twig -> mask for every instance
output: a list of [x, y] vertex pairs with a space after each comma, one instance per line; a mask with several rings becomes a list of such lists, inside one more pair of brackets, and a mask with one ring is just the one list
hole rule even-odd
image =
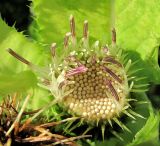
[[54, 144], [51, 145], [56, 145], [67, 142], [72, 141], [79, 139], [84, 138], [92, 137], [92, 135], [82, 135], [80, 136], [72, 137], [62, 140], [59, 141], [54, 143]]
[[28, 95], [25, 100], [19, 113], [17, 116], [17, 117], [14, 122], [6, 133], [6, 136], [10, 136], [9, 135], [15, 127], [16, 124], [17, 126], [17, 122], [18, 124], [20, 120], [24, 110], [27, 104], [30, 97], [30, 95]]

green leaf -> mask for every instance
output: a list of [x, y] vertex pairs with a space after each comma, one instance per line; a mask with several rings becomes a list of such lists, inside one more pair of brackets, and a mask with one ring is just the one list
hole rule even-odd
[[[148, 99], [147, 95], [144, 93], [137, 93], [132, 95], [136, 100], [141, 101], [145, 101], [148, 103], [144, 104], [137, 104], [135, 108], [134, 107], [134, 111], [146, 118], [146, 119], [141, 118], [137, 118], [136, 121], [128, 121], [128, 122], [126, 126], [132, 131], [132, 135], [126, 134], [123, 135], [122, 133], [121, 137], [125, 140], [125, 145], [137, 146], [135, 145], [137, 144], [143, 144], [147, 142], [147, 143], [151, 143], [153, 142], [152, 140], [153, 138], [156, 144], [158, 141], [158, 133], [159, 115], [155, 114], [153, 108], [149, 100]], [[152, 137], [150, 134], [149, 136], [149, 132], [151, 134], [152, 132]], [[150, 129], [148, 126], [150, 125]], [[152, 127], [151, 125], [149, 124], [152, 124]], [[152, 121], [153, 123], [150, 122]], [[135, 143], [136, 142], [138, 143]]]
[[30, 71], [22, 71], [22, 72], [15, 74], [4, 74], [0, 75], [0, 95], [10, 94], [16, 92], [23, 92], [31, 88], [32, 86], [32, 88], [36, 87], [37, 81], [37, 80], [34, 74]]
[[23, 64], [19, 62], [9, 54], [6, 49], [11, 48], [25, 58], [35, 64], [42, 64], [48, 59], [42, 46], [37, 43], [29, 38], [26, 38], [23, 34], [18, 32], [12, 27], [6, 26], [8, 25], [4, 23], [2, 19], [0, 19], [0, 35], [1, 33], [0, 42], [0, 47], [1, 51], [0, 56], [1, 60], [0, 67], [1, 69], [4, 68], [7, 70], [15, 72], [21, 71], [27, 69], [28, 67]]
[[142, 129], [135, 135], [135, 138], [132, 143], [127, 145], [128, 146], [139, 146], [148, 145], [146, 144], [153, 146], [157, 146], [160, 141], [159, 140], [159, 123], [160, 117], [157, 113], [156, 116], [153, 111], [153, 109], [150, 109], [150, 115], [146, 123]]
[[145, 65], [147, 69], [147, 74], [150, 80], [156, 82], [156, 83], [160, 83], [160, 69], [158, 65], [158, 47], [160, 44], [159, 37], [160, 39], [160, 31], [159, 27], [160, 21], [160, 14], [159, 16], [160, 8], [160, 1], [158, 0], [147, 1], [143, 0], [134, 0], [130, 1], [126, 0], [122, 0], [120, 1], [116, 1], [116, 19], [117, 39], [117, 43], [128, 51], [133, 51], [138, 53], [138, 54], [145, 63]]
[[0, 56], [1, 60], [0, 63], [0, 95], [9, 94], [18, 91], [23, 91], [28, 89], [31, 87], [35, 86], [37, 81], [36, 76], [30, 71], [25, 71], [29, 69], [28, 68], [27, 66], [20, 62], [9, 54], [6, 49], [11, 48], [25, 58], [32, 62], [36, 64], [45, 64], [45, 61], [48, 59], [42, 47], [38, 44], [34, 42], [30, 39], [25, 37], [22, 33], [17, 32], [13, 27], [9, 27], [1, 18], [0, 20], [0, 35], [1, 33], [0, 42], [0, 49], [1, 51]]
[[[76, 25], [76, 33], [78, 37], [82, 37], [83, 29], [83, 22], [87, 19], [89, 23], [89, 30], [90, 34], [89, 34], [92, 39], [98, 39], [106, 42], [107, 40], [110, 41], [110, 36], [112, 21], [112, 7], [114, 1], [108, 0], [103, 0], [99, 1], [95, 0], [83, 0], [79, 1], [75, 0], [56, 0], [47, 2], [44, 0], [34, 0], [33, 3], [33, 10], [35, 14], [35, 21], [32, 26], [31, 29], [33, 33], [32, 33], [39, 41], [44, 43], [46, 44], [50, 44], [53, 42], [59, 43], [59, 46], [61, 42], [62, 43], [64, 36], [66, 32], [70, 31], [69, 26], [69, 18], [72, 13], [75, 17]], [[35, 36], [34, 32], [38, 32], [38, 35]]]

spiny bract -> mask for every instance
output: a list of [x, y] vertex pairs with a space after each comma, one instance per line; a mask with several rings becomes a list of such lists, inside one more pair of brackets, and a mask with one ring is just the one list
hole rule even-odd
[[[93, 126], [98, 124], [102, 124], [102, 133], [104, 137], [104, 127], [108, 122], [111, 126], [113, 121], [119, 125], [123, 129], [130, 130], [118, 119], [123, 113], [135, 120], [135, 116], [142, 116], [131, 110], [131, 107], [129, 103], [132, 99], [129, 99], [129, 93], [133, 91], [142, 91], [139, 89], [134, 89], [134, 86], [139, 88], [142, 85], [135, 86], [132, 75], [135, 71], [129, 73], [130, 68], [131, 64], [131, 60], [126, 60], [124, 55], [122, 51], [116, 44], [116, 33], [114, 28], [112, 31], [112, 45], [100, 46], [99, 41], [96, 41], [93, 46], [89, 45], [88, 21], [84, 21], [83, 37], [81, 41], [77, 44], [75, 29], [75, 23], [72, 15], [70, 18], [70, 25], [71, 31], [67, 33], [64, 39], [64, 51], [59, 57], [56, 53], [56, 45], [54, 42], [51, 46], [51, 50], [52, 58], [53, 62], [50, 64], [48, 69], [38, 67], [34, 65], [25, 59], [20, 56], [10, 49], [9, 48], [9, 53], [27, 65], [40, 74], [40, 85], [45, 88], [51, 91], [51, 92], [55, 98], [55, 101], [72, 115], [75, 117], [80, 117], [84, 121]], [[143, 78], [136, 79], [137, 81]]]

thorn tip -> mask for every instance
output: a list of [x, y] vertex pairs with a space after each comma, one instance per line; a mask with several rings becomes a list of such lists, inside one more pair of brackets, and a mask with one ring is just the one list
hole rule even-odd
[[70, 28], [71, 34], [73, 38], [76, 36], [75, 29], [75, 23], [74, 16], [72, 15], [70, 15]]
[[84, 22], [83, 35], [83, 36], [86, 40], [88, 37], [88, 21], [86, 19]]
[[68, 33], [66, 33], [64, 40], [64, 48], [68, 47], [69, 39], [69, 38], [71, 34], [69, 31]]
[[31, 63], [27, 60], [12, 50], [13, 49], [8, 48], [7, 51], [14, 57], [23, 63], [27, 65], [31, 65]]
[[50, 47], [52, 57], [56, 56], [55, 55], [56, 43], [52, 43], [51, 45], [51, 49]]
[[112, 44], [116, 44], [116, 31], [114, 27], [112, 30]]

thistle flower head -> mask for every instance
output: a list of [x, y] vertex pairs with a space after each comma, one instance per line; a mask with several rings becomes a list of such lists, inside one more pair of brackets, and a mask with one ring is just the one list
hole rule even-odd
[[48, 69], [43, 69], [38, 67], [34, 65], [17, 54], [11, 50], [8, 52], [40, 74], [41, 83], [40, 85], [46, 89], [50, 90], [58, 104], [68, 111], [72, 115], [80, 118], [84, 121], [92, 125], [97, 124], [102, 124], [102, 132], [104, 136], [104, 128], [103, 128], [106, 123], [112, 124], [112, 120], [113, 121], [118, 124], [121, 128], [129, 131], [127, 127], [121, 122], [118, 119], [123, 113], [130, 117], [134, 119], [134, 116], [142, 116], [132, 111], [129, 102], [129, 92], [144, 91], [143, 89], [139, 89], [139, 87], [147, 85], [140, 85], [136, 86], [134, 81], [132, 75], [136, 71], [129, 71], [132, 64], [130, 59], [126, 61], [125, 56], [120, 48], [116, 44], [116, 33], [114, 28], [112, 31], [112, 45], [107, 45], [101, 46], [98, 40], [91, 47], [89, 43], [88, 22], [86, 21], [84, 22], [83, 33], [83, 37], [79, 44], [77, 42], [76, 37], [74, 16], [70, 16], [70, 32], [65, 34], [64, 43], [63, 53], [59, 57], [56, 51], [56, 45], [54, 42], [51, 46], [52, 63], [49, 65]]
[[[110, 46], [106, 46], [100, 47], [98, 40], [91, 48], [89, 44], [88, 27], [88, 22], [84, 21], [83, 36], [81, 43], [79, 44], [76, 43], [75, 28], [75, 24], [73, 16], [70, 16], [70, 22], [71, 32], [66, 34], [64, 41], [64, 55], [61, 61], [61, 64], [55, 65], [53, 66], [58, 67], [58, 72], [64, 72], [63, 80], [63, 89], [58, 89], [63, 91], [63, 93], [68, 93], [60, 102], [72, 115], [83, 117], [85, 121], [95, 123], [98, 121], [106, 121], [111, 119], [120, 115], [123, 109], [128, 103], [126, 99], [129, 93], [129, 89], [126, 72], [122, 62], [121, 55], [121, 50], [118, 49], [115, 44], [115, 30], [113, 30], [113, 44]], [[53, 63], [58, 61], [55, 55], [53, 56]], [[53, 54], [55, 54], [55, 50], [52, 45], [51, 49]], [[56, 70], [56, 68], [53, 69]]]

